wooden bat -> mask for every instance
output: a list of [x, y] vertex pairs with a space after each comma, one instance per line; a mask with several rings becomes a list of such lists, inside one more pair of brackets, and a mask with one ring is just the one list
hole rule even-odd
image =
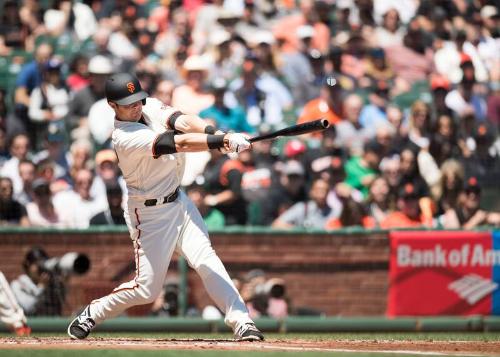
[[323, 130], [329, 127], [329, 122], [325, 119], [319, 119], [314, 121], [291, 126], [278, 130], [274, 132], [263, 135], [250, 138], [250, 142], [252, 143], [264, 140], [274, 139], [279, 137], [286, 136], [294, 136], [312, 132], [316, 131]]

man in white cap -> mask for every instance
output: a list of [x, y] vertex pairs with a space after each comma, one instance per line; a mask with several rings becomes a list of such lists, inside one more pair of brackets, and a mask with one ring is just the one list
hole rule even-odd
[[82, 89], [76, 92], [70, 104], [68, 119], [68, 124], [71, 130], [84, 126], [91, 107], [95, 103], [99, 100], [105, 98], [104, 89], [106, 78], [113, 72], [113, 67], [111, 62], [107, 57], [100, 55], [96, 55], [90, 59], [88, 66], [89, 78], [90, 84]]

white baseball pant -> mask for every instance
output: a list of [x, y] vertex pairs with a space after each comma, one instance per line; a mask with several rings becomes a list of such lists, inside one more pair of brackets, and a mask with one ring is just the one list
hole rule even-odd
[[9, 328], [14, 329], [22, 327], [26, 322], [26, 318], [23, 309], [19, 305], [13, 293], [7, 280], [2, 272], [0, 272], [0, 321], [6, 324]]
[[97, 324], [106, 319], [114, 317], [120, 314], [129, 307], [153, 302], [161, 292], [174, 249], [184, 257], [188, 263], [200, 276], [208, 293], [220, 309], [225, 312], [225, 323], [234, 330], [242, 324], [252, 322], [242, 298], [236, 289], [222, 263], [212, 247], [208, 235], [208, 231], [198, 210], [181, 190], [179, 196], [175, 202], [154, 206], [146, 207], [139, 202], [134, 208], [130, 203], [125, 215], [126, 220], [134, 246], [136, 265], [136, 275], [134, 280], [122, 284], [110, 294], [102, 298], [92, 301], [90, 308], [91, 316]]

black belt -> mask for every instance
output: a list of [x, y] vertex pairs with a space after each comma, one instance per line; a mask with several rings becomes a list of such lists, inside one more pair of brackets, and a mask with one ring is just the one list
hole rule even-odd
[[163, 198], [162, 202], [158, 202], [158, 200], [156, 199], [149, 199], [144, 201], [144, 205], [147, 206], [153, 206], [161, 204], [169, 203], [174, 201], [177, 199], [179, 192], [179, 187], [177, 187], [173, 193], [164, 197]]

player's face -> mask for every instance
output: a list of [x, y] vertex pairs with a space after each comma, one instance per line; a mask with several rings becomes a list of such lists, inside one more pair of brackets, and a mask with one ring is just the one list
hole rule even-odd
[[123, 121], [137, 121], [141, 118], [142, 114], [142, 102], [140, 99], [139, 101], [132, 103], [128, 105], [119, 105], [110, 101], [110, 104], [115, 111], [117, 118]]

